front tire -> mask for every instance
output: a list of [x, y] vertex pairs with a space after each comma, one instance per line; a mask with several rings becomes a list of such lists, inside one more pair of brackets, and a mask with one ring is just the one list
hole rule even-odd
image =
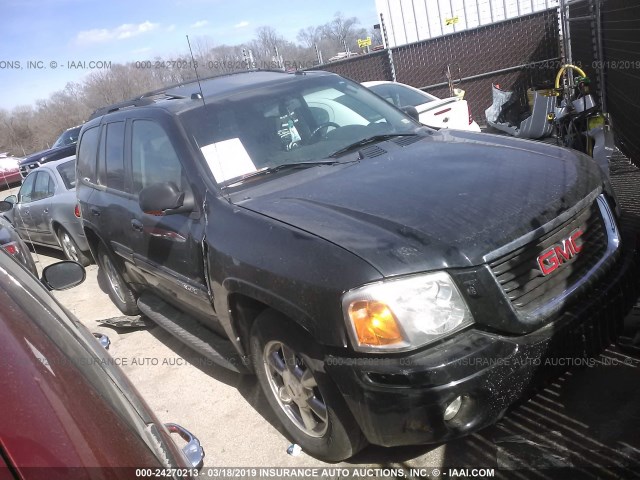
[[105, 275], [107, 282], [108, 293], [111, 300], [120, 310], [124, 314], [129, 316], [138, 315], [140, 312], [137, 306], [136, 298], [134, 293], [130, 288], [117, 270], [111, 257], [108, 253], [105, 247], [101, 244], [98, 249], [98, 262], [99, 266]]
[[306, 452], [319, 459], [332, 462], [341, 461], [354, 455], [367, 444], [360, 429], [337, 389], [326, 373], [318, 369], [319, 349], [311, 339], [289, 320], [274, 310], [268, 310], [259, 315], [252, 326], [250, 342], [253, 363], [260, 384], [272, 409], [294, 441]]

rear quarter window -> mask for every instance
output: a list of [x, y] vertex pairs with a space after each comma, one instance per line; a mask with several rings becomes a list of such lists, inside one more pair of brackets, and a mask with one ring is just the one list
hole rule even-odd
[[57, 169], [62, 179], [66, 189], [69, 190], [75, 187], [76, 183], [75, 161], [70, 161], [64, 163], [57, 166]]
[[77, 159], [77, 169], [78, 177], [82, 182], [89, 183], [96, 183], [96, 170], [97, 152], [99, 140], [99, 135], [100, 129], [98, 125], [87, 130], [83, 133], [79, 143]]

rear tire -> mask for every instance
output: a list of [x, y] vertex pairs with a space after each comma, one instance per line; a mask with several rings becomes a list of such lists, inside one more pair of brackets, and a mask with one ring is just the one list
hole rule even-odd
[[81, 250], [68, 232], [64, 228], [60, 227], [57, 231], [57, 236], [65, 257], [69, 260], [75, 261], [85, 267], [91, 264], [91, 258], [86, 253]]
[[250, 342], [253, 364], [260, 384], [272, 409], [291, 437], [307, 453], [321, 460], [336, 462], [352, 457], [366, 445], [366, 440], [338, 390], [326, 373], [318, 365], [322, 358], [319, 347], [295, 324], [274, 310], [265, 310], [255, 321], [251, 329]]
[[112, 301], [120, 310], [124, 314], [129, 316], [138, 315], [140, 312], [138, 308], [135, 294], [129, 287], [118, 271], [111, 257], [108, 253], [105, 247], [101, 244], [98, 249], [98, 257], [97, 261], [106, 278], [109, 297]]

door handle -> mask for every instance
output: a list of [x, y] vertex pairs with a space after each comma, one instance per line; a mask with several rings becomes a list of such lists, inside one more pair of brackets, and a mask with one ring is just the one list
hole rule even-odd
[[135, 219], [134, 219], [132, 220], [131, 221], [131, 225], [132, 229], [141, 232], [143, 232], [143, 225], [139, 220]]
[[91, 207], [90, 209], [91, 213], [95, 216], [100, 216], [100, 211], [99, 209], [95, 207]]
[[43, 211], [43, 213], [47, 214], [49, 211], [48, 207], [47, 209], [46, 207]]

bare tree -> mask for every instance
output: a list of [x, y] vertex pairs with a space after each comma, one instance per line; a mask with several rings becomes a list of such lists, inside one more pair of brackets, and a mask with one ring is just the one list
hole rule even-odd
[[297, 40], [305, 46], [309, 48], [314, 48], [322, 39], [322, 27], [316, 26], [310, 26], [300, 30], [297, 35]]
[[349, 48], [356, 48], [359, 29], [355, 28], [360, 24], [356, 17], [345, 18], [341, 12], [336, 12], [333, 19], [322, 27], [324, 35], [334, 42], [334, 46], [340, 50], [344, 50], [345, 45]]
[[371, 27], [369, 30], [368, 35], [371, 39], [372, 43], [372, 47], [373, 46], [383, 45], [383, 42], [381, 30]]
[[275, 55], [275, 50], [280, 47], [285, 40], [274, 28], [267, 26], [263, 26], [256, 29], [256, 41], [260, 56], [264, 52], [270, 52], [270, 55]]
[[24, 155], [38, 148], [38, 142], [34, 135], [31, 125], [34, 117], [34, 111], [32, 107], [28, 106], [18, 106], [13, 109], [10, 116], [4, 117], [2, 126], [6, 136], [10, 152]]
[[[178, 62], [164, 63], [161, 57], [147, 63], [112, 64], [110, 70], [99, 70], [92, 73], [81, 83], [68, 83], [64, 89], [53, 93], [46, 99], [38, 100], [34, 107], [26, 106], [15, 107], [10, 111], [0, 110], [0, 152], [8, 151], [16, 155], [24, 155], [49, 147], [58, 135], [66, 129], [83, 123], [95, 109], [132, 98], [164, 86], [191, 81], [196, 77], [190, 52], [184, 50], [184, 54], [172, 55]], [[356, 17], [345, 18], [339, 11], [331, 21], [324, 25], [308, 27], [299, 31], [296, 43], [287, 40], [275, 29], [269, 26], [263, 26], [257, 29], [253, 40], [244, 45], [216, 45], [210, 37], [195, 37], [191, 42], [194, 57], [198, 65], [198, 73], [201, 78], [223, 74], [247, 68], [243, 57], [250, 49], [259, 68], [277, 68], [280, 64], [286, 69], [307, 68], [316, 62], [316, 44], [326, 59], [344, 49], [345, 43], [353, 51], [357, 51], [356, 40], [367, 36], [367, 31], [358, 27], [359, 23]], [[375, 36], [379, 31], [371, 30], [373, 44], [379, 43]], [[275, 48], [283, 63], [278, 63]], [[163, 68], [155, 68], [159, 64]]]

